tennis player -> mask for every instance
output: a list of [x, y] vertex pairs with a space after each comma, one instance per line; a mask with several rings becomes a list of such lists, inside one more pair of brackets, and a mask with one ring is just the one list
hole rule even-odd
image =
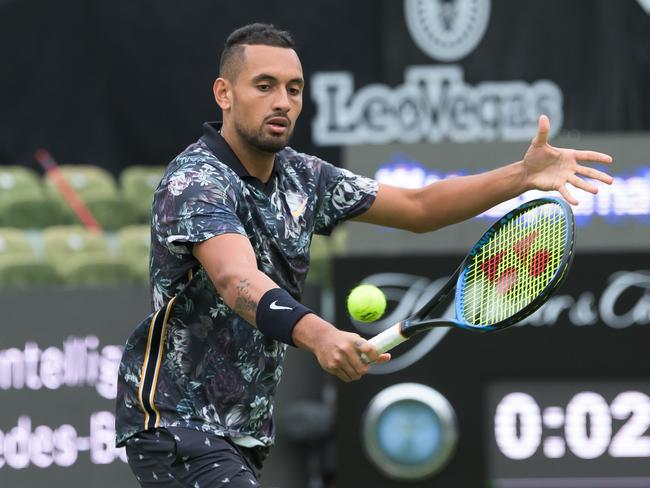
[[287, 344], [311, 351], [324, 370], [347, 382], [360, 379], [369, 369], [360, 358], [361, 352], [376, 363], [390, 360], [389, 354], [378, 355], [373, 346], [356, 334], [338, 330], [299, 302], [309, 266], [309, 246], [313, 234], [329, 234], [339, 222], [350, 219], [420, 232], [430, 231], [468, 218], [529, 189], [558, 190], [570, 203], [577, 203], [565, 184], [595, 194], [596, 187], [579, 176], [610, 183], [612, 179], [604, 173], [582, 165], [578, 161], [609, 163], [612, 158], [602, 153], [554, 148], [547, 143], [549, 120], [540, 116], [538, 132], [523, 159], [487, 173], [441, 181], [421, 189], [404, 189], [383, 185], [287, 147], [302, 107], [305, 84], [302, 67], [290, 34], [265, 24], [250, 24], [234, 31], [227, 39], [212, 92], [223, 114], [223, 123], [204, 123], [202, 137], [177, 156], [168, 166], [154, 197], [152, 219], [151, 285], [155, 312], [140, 324], [128, 340], [120, 366], [117, 405], [117, 445], [126, 447], [130, 466], [143, 487], [211, 488], [225, 486], [236, 488], [257, 486], [262, 462], [274, 440], [273, 403]]

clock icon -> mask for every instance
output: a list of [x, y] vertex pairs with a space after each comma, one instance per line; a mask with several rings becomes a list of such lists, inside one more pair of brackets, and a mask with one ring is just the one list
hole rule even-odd
[[426, 478], [441, 470], [449, 460], [454, 452], [458, 437], [455, 414], [449, 402], [437, 391], [427, 386], [414, 383], [403, 383], [384, 389], [371, 400], [365, 414], [363, 422], [363, 435], [364, 447], [369, 458], [382, 473], [392, 478], [402, 480], [414, 480]]

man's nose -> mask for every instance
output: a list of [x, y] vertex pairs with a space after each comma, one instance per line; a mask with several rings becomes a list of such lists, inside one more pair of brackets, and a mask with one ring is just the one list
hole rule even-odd
[[291, 106], [288, 93], [286, 89], [281, 88], [277, 90], [273, 108], [276, 111], [280, 111], [287, 112], [290, 110]]

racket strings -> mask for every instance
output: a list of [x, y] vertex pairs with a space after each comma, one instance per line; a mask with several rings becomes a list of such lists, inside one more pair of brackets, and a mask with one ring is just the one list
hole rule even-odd
[[545, 290], [553, 279], [561, 265], [567, 232], [567, 222], [564, 212], [555, 204], [547, 204], [532, 208], [517, 216], [501, 227], [497, 231], [478, 252], [468, 266], [463, 279], [463, 302], [461, 307], [464, 319], [469, 323], [479, 325], [491, 325], [507, 319], [523, 309]]

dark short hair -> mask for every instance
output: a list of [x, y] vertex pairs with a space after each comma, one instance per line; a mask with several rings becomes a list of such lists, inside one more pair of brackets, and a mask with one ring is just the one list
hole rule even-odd
[[276, 28], [273, 24], [259, 23], [252, 23], [239, 28], [232, 32], [228, 37], [221, 55], [219, 70], [220, 76], [232, 79], [236, 78], [241, 68], [244, 58], [244, 50], [246, 45], [263, 45], [295, 49], [295, 44], [290, 33]]

